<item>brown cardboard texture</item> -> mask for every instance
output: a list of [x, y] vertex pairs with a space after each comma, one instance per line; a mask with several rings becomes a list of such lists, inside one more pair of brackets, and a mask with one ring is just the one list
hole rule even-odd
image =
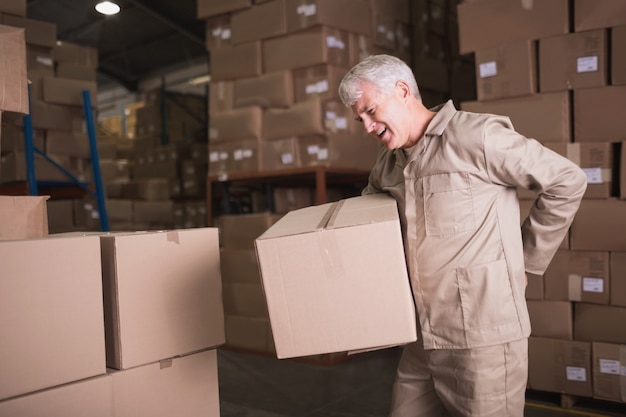
[[48, 228], [47, 205], [48, 196], [0, 196], [0, 240], [27, 239], [44, 237], [48, 235]]
[[528, 388], [536, 390], [569, 394], [590, 397], [592, 393], [591, 354], [591, 344], [586, 342], [571, 341], [537, 337], [529, 337], [529, 361]]
[[593, 342], [592, 341], [622, 344], [626, 344], [626, 326], [623, 325], [626, 321], [626, 308], [617, 306], [612, 306], [584, 303], [575, 303], [574, 328], [574, 338], [577, 340]]
[[570, 248], [574, 250], [603, 251], [626, 251], [626, 222], [623, 221], [626, 217], [626, 201], [614, 199], [605, 199], [601, 200], [587, 199], [583, 199], [570, 229]]
[[610, 252], [610, 272], [611, 280], [610, 305], [626, 307], [626, 252]]
[[285, 0], [288, 28], [291, 33], [314, 26], [325, 25], [344, 30], [348, 32], [366, 35], [370, 34], [370, 23], [371, 19], [369, 6], [365, 0], [344, 0], [340, 1], [332, 0]]
[[390, 196], [379, 194], [350, 198], [327, 204], [300, 209], [288, 213], [255, 241], [258, 259], [278, 358], [285, 358], [383, 347], [408, 343], [416, 340], [416, 322], [414, 304], [407, 272], [396, 203]]
[[573, 340], [573, 306], [571, 302], [567, 301], [536, 301], [528, 300], [527, 304], [532, 327], [532, 336], [568, 340]]
[[287, 34], [287, 22], [285, 8], [285, 0], [274, 0], [263, 4], [233, 13], [231, 17], [232, 43], [237, 44], [260, 40]]
[[44, 414], [48, 417], [113, 417], [112, 390], [112, 379], [108, 376], [100, 376], [73, 383], [67, 384], [0, 402], [0, 416], [40, 416]]
[[607, 87], [585, 88], [574, 90], [573, 99], [574, 116], [573, 118], [575, 142], [613, 142], [623, 140], [626, 129], [626, 119], [622, 110], [626, 107], [626, 85], [605, 86]]
[[610, 29], [611, 37], [611, 49], [610, 53], [611, 59], [611, 76], [612, 74], [611, 84], [616, 85], [626, 85], [626, 25], [615, 27]]
[[622, 25], [626, 25], [626, 3], [621, 0], [577, 0], [573, 2], [574, 4], [574, 29], [576, 32]]
[[29, 114], [28, 97], [26, 53], [25, 34], [24, 29], [10, 26], [0, 25], [0, 111], [10, 111], [25, 114]]
[[72, 237], [51, 237], [0, 242], [0, 304], [4, 313], [0, 315], [0, 376], [0, 400], [106, 373], [100, 249], [99, 237], [95, 236], [76, 236]]
[[113, 371], [111, 375], [113, 388], [113, 416], [190, 417], [200, 416], [211, 417], [216, 417], [220, 415], [216, 350], [212, 349], [190, 355], [165, 360], [155, 363], [123, 371]]
[[196, 228], [194, 229], [102, 235], [102, 242], [106, 340], [107, 344], [107, 366], [116, 369], [125, 369], [224, 344], [224, 320], [219, 259], [218, 232], [216, 228]]
[[621, 402], [626, 402], [626, 375], [623, 370], [626, 365], [626, 345], [613, 344], [594, 342], [592, 345], [593, 367], [593, 394], [594, 398], [603, 399]]

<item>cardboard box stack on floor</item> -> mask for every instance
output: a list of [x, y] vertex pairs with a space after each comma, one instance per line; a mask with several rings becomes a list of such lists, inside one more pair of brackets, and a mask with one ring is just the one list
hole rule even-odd
[[[0, 375], [0, 415], [40, 415], [117, 417], [130, 415], [171, 416], [219, 416], [219, 398], [216, 348], [224, 343], [224, 323], [217, 228], [205, 228], [124, 234], [68, 233], [47, 236], [47, 229], [40, 227], [46, 221], [45, 197], [1, 197], [0, 202], [0, 302], [2, 313], [0, 317]], [[4, 227], [10, 223], [23, 224], [22, 233]]]
[[[626, 139], [626, 124], [622, 111], [626, 104], [626, 47], [626, 4], [615, 0], [595, 0], [528, 2], [513, 0], [476, 0], [458, 5], [460, 52], [475, 54], [477, 101], [462, 102], [462, 110], [508, 115], [518, 131], [543, 143], [548, 147], [575, 162], [587, 173], [588, 187], [580, 208], [568, 235], [543, 277], [530, 277], [527, 295], [532, 325], [530, 348], [529, 388], [622, 402], [626, 402], [626, 380], [624, 375], [626, 340], [623, 323], [626, 313], [626, 301], [623, 297], [626, 279], [626, 208], [624, 143]], [[522, 221], [530, 209], [534, 195], [526, 190], [519, 190]]]

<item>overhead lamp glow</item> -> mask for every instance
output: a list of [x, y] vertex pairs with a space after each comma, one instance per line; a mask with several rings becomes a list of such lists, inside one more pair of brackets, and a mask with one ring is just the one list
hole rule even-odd
[[103, 1], [95, 5], [96, 12], [97, 11], [102, 14], [107, 15], [112, 15], [117, 14], [120, 10], [120, 6], [115, 3], [108, 1]]

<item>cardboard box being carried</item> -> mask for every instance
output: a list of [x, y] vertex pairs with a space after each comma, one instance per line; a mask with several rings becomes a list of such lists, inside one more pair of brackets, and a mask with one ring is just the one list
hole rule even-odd
[[45, 237], [48, 233], [48, 222], [46, 202], [49, 196], [0, 196], [0, 241], [8, 240]]
[[414, 305], [406, 265], [396, 202], [386, 194], [355, 197], [289, 212], [255, 241], [257, 253], [278, 359], [329, 353], [371, 349], [408, 343], [416, 340], [416, 322]]

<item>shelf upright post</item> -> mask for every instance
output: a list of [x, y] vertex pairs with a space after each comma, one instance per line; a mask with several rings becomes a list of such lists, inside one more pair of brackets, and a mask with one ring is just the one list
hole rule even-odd
[[29, 113], [23, 117], [23, 126], [25, 142], [25, 151], [27, 174], [27, 178], [28, 192], [30, 196], [34, 196], [38, 195], [38, 187], [36, 179], [34, 161], [34, 152], [33, 131], [31, 114], [30, 85], [29, 83], [28, 89]]
[[96, 198], [98, 206], [99, 219], [102, 231], [107, 232], [109, 231], [108, 215], [107, 215], [104, 192], [100, 167], [93, 114], [91, 104], [90, 90], [85, 90], [82, 92], [83, 102], [83, 107], [90, 147], [90, 155], [93, 174], [96, 191]]
[[161, 107], [161, 130], [162, 128], [161, 137], [161, 145], [167, 145], [169, 141], [168, 138], [168, 133], [167, 131], [168, 127], [167, 116], [168, 118], [167, 103], [167, 99], [166, 94], [167, 94], [165, 77], [163, 76], [161, 80], [161, 99], [160, 103]]

